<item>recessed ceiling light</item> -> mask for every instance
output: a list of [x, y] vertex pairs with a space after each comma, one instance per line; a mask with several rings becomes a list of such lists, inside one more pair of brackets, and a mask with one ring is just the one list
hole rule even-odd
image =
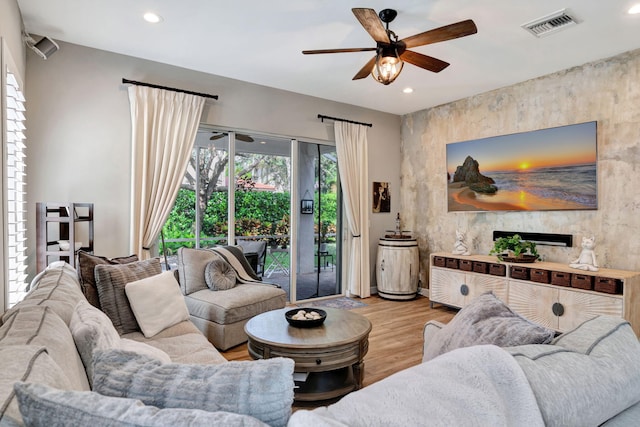
[[639, 14], [640, 12], [640, 4], [635, 4], [635, 5], [631, 7], [628, 11], [629, 14]]
[[260, 144], [265, 144], [268, 142], [264, 141], [260, 141]]
[[407, 87], [403, 89], [403, 93], [404, 93], [408, 94], [413, 92], [413, 89], [411, 87]]
[[157, 23], [161, 21], [162, 21], [162, 17], [152, 12], [146, 12], [143, 17], [145, 20], [146, 21], [152, 23]]

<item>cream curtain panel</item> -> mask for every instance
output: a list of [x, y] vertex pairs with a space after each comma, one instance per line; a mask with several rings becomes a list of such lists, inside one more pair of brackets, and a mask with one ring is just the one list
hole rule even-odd
[[130, 251], [145, 260], [151, 256], [150, 249], [154, 244], [173, 206], [191, 155], [204, 104], [206, 98], [183, 93], [134, 85], [128, 88], [131, 111], [132, 131], [132, 157], [131, 232]]
[[347, 272], [347, 284], [348, 294], [365, 298], [370, 296], [370, 275], [369, 240], [368, 171], [368, 148], [366, 131], [367, 127], [360, 125], [343, 122], [336, 122], [334, 127], [340, 179], [343, 190], [348, 232], [346, 243], [348, 253]]

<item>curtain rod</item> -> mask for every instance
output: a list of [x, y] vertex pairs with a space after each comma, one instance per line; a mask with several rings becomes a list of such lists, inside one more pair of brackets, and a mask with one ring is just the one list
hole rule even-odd
[[199, 96], [207, 98], [218, 99], [218, 95], [211, 95], [209, 94], [190, 91], [164, 86], [153, 84], [136, 81], [130, 80], [123, 78], [122, 81], [123, 84], [130, 84], [149, 87], [159, 89], [163, 89], [176, 92]]
[[317, 118], [318, 117], [323, 123], [325, 119], [344, 122], [362, 125], [370, 127], [372, 127], [372, 124], [368, 123], [359, 122], [340, 118], [332, 117], [324, 115], [318, 114]]

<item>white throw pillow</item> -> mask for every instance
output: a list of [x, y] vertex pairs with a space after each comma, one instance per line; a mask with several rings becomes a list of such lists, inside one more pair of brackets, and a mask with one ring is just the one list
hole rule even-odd
[[189, 313], [181, 291], [172, 271], [166, 271], [161, 274], [128, 283], [125, 287], [125, 291], [134, 315], [145, 337], [149, 338], [169, 327], [189, 319]]

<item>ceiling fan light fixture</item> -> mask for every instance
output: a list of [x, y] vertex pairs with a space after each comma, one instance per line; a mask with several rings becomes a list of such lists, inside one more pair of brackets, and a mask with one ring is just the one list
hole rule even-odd
[[403, 67], [404, 62], [400, 59], [396, 47], [388, 49], [379, 49], [376, 58], [375, 64], [372, 70], [371, 75], [376, 81], [385, 85], [388, 85], [394, 81], [399, 75]]
[[148, 22], [151, 23], [158, 23], [162, 21], [163, 19], [161, 16], [153, 12], [148, 12], [143, 15], [143, 19]]

